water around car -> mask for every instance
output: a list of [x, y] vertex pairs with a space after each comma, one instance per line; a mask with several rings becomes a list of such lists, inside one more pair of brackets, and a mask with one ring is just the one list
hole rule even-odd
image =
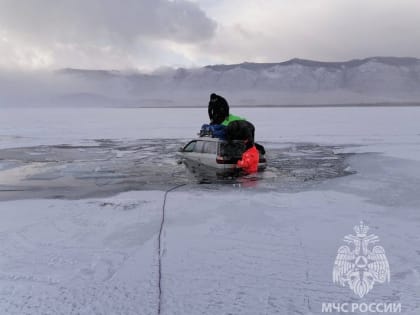
[[[211, 189], [226, 189], [230, 185], [238, 184], [238, 179], [210, 177], [208, 172], [198, 172], [194, 174], [186, 170], [186, 166], [177, 164], [180, 146], [191, 149], [194, 140], [178, 139], [153, 139], [121, 140], [99, 139], [93, 143], [76, 145], [48, 145], [0, 149], [0, 200], [28, 198], [49, 198], [74, 199], [109, 195], [131, 190], [161, 190], [179, 184], [199, 185], [204, 183], [211, 184]], [[257, 177], [259, 186], [282, 191], [301, 190], [305, 186], [316, 182], [349, 174], [353, 171], [348, 168], [347, 154], [334, 153], [341, 147], [320, 145], [312, 143], [286, 143], [264, 142], [267, 160], [264, 172], [259, 172]], [[232, 167], [235, 160], [224, 160], [222, 164], [217, 163], [217, 151], [225, 159], [227, 153], [236, 155], [230, 151], [241, 150], [234, 147], [225, 147], [222, 142], [210, 139], [196, 145], [214, 153], [199, 154], [202, 163], [207, 163], [223, 171]], [[191, 155], [190, 160], [194, 160], [194, 153], [185, 151], [184, 155]]]

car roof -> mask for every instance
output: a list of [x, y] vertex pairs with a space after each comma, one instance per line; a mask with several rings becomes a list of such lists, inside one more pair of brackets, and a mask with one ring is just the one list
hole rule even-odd
[[206, 137], [199, 137], [191, 140], [192, 141], [202, 141], [219, 142], [224, 142], [226, 141], [218, 138]]
[[[227, 141], [223, 139], [210, 137], [211, 136], [205, 136], [201, 137], [198, 137], [194, 139], [190, 140], [190, 142], [193, 141], [205, 141], [212, 142], [223, 143], [227, 143]], [[240, 142], [244, 142], [241, 140], [232, 140], [232, 142], [236, 143]]]

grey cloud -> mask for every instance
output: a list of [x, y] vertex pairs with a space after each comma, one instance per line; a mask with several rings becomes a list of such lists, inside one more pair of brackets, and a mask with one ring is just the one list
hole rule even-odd
[[[223, 63], [247, 61], [275, 62], [296, 57], [329, 61], [362, 58], [379, 55], [392, 56], [411, 56], [420, 57], [420, 29], [419, 25], [420, 17], [420, 1], [416, 0], [397, 1], [393, 0], [286, 0], [282, 1], [272, 0], [260, 1], [257, 8], [252, 7], [257, 1], [249, 0], [230, 0], [228, 8], [224, 7], [224, 12], [233, 12], [230, 16], [226, 13], [218, 28], [218, 33], [212, 41], [201, 43], [195, 47], [195, 53], [218, 59], [215, 63]], [[240, 8], [234, 12], [233, 6]], [[203, 3], [208, 0], [199, 0]], [[244, 18], [234, 19], [239, 16]]]
[[152, 0], [127, 0], [123, 1], [105, 0], [5, 0], [0, 0], [0, 30], [4, 30], [15, 36], [20, 36], [26, 40], [37, 42], [57, 43], [78, 43], [82, 42], [103, 45], [112, 45], [116, 43], [120, 45], [128, 45], [135, 40], [160, 39], [182, 42], [195, 42], [212, 38], [217, 24], [211, 19], [195, 3], [184, 1]]

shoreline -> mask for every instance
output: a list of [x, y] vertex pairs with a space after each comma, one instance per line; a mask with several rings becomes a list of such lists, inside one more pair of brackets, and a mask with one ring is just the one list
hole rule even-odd
[[[352, 108], [357, 107], [361, 108], [366, 107], [372, 108], [373, 107], [420, 107], [420, 102], [409, 102], [405, 103], [355, 103], [333, 104], [296, 104], [298, 105], [286, 104], [282, 105], [272, 104], [248, 105], [244, 104], [238, 105], [233, 104], [229, 107], [236, 108]], [[188, 108], [204, 108], [208, 106], [204, 105], [173, 105], [169, 106], [165, 105], [159, 105], [153, 106], [147, 105], [149, 106], [124, 106], [106, 107], [109, 108], [172, 108], [177, 108], [181, 109]]]
[[[353, 103], [331, 104], [257, 104], [230, 104], [230, 108], [371, 108], [380, 107], [384, 108], [413, 107], [420, 107], [420, 102], [380, 102], [376, 103]], [[198, 109], [207, 108], [207, 104], [203, 102], [203, 105], [143, 105], [145, 106], [137, 105], [129, 106], [125, 105], [117, 106], [119, 105], [109, 106], [111, 105], [104, 106], [96, 104], [88, 105], [81, 105], [77, 104], [71, 105], [53, 105], [49, 104], [43, 105], [20, 105], [16, 106], [12, 105], [0, 105], [0, 108], [5, 109], [30, 109], [45, 108], [60, 109], [69, 108], [86, 109], [90, 108], [101, 109]]]

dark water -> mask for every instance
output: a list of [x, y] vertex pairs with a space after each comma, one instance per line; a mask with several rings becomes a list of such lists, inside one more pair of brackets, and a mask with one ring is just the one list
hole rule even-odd
[[248, 186], [255, 187], [257, 182], [259, 189], [298, 190], [321, 181], [350, 174], [345, 154], [335, 154], [333, 150], [340, 147], [325, 146], [311, 143], [262, 143], [266, 148], [266, 155], [268, 166], [265, 172], [259, 173], [256, 180], [252, 179], [251, 183], [244, 178], [212, 179], [194, 176], [182, 165], [177, 164], [176, 151], [188, 141], [184, 139], [142, 139], [130, 141], [99, 139], [93, 145], [83, 146], [61, 145], [5, 149], [0, 150], [0, 200], [27, 198], [64, 198], [69, 199], [111, 195], [117, 193], [132, 190], [164, 190], [179, 184], [187, 184], [193, 189], [202, 189], [205, 182], [206, 189], [220, 189], [229, 187]]

